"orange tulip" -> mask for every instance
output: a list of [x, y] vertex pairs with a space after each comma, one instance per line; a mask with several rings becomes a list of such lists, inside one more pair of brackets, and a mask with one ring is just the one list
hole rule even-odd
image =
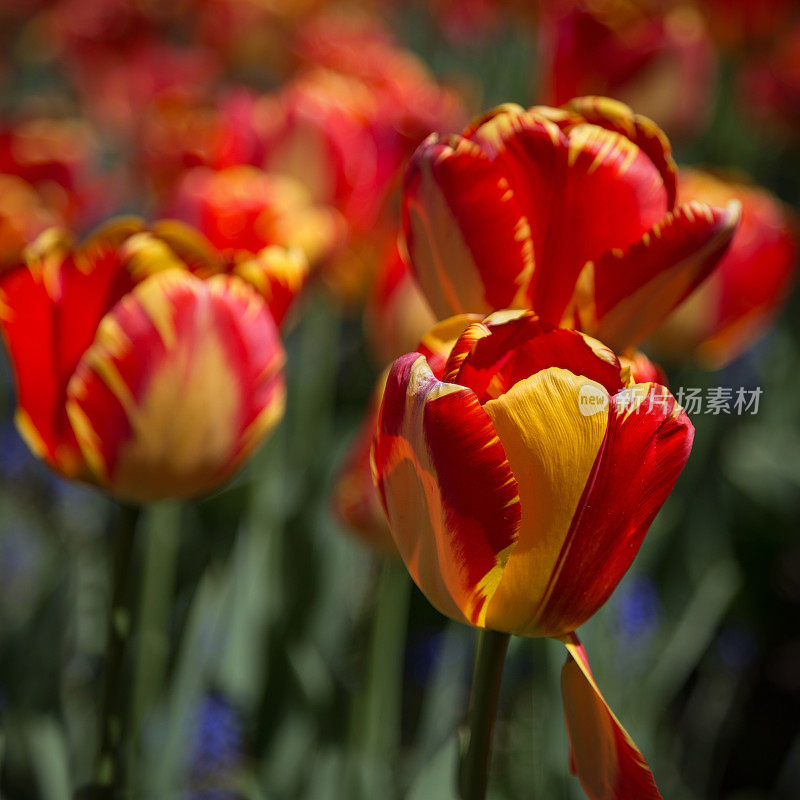
[[[685, 413], [662, 385], [634, 383], [615, 355], [601, 343], [577, 331], [551, 328], [529, 311], [503, 311], [469, 326], [455, 343], [438, 379], [424, 353], [409, 353], [396, 361], [387, 380], [372, 454], [373, 474], [397, 547], [415, 582], [435, 607], [451, 618], [477, 627], [528, 636], [562, 638], [575, 656], [573, 632], [603, 605], [631, 563], [652, 520], [670, 492], [687, 459], [694, 431]], [[578, 774], [590, 798], [659, 797], [646, 764], [610, 712], [605, 717], [596, 710], [606, 708], [585, 664], [579, 659], [565, 668], [565, 704]], [[629, 792], [633, 785], [652, 788], [639, 794]]]
[[733, 201], [725, 211], [693, 201], [676, 207], [676, 173], [668, 140], [654, 124], [618, 102], [603, 98], [580, 98], [563, 109], [539, 107], [528, 110], [505, 104], [474, 121], [460, 136], [431, 137], [417, 150], [407, 173], [404, 192], [402, 249], [437, 317], [466, 311], [487, 313], [502, 308], [533, 308], [547, 324], [580, 328], [622, 353], [653, 330], [709, 273], [727, 247], [739, 220], [739, 205]]
[[742, 220], [728, 250], [711, 276], [698, 290], [672, 313], [651, 339], [653, 346], [666, 357], [681, 358], [692, 356], [711, 368], [721, 368], [750, 347], [766, 330], [780, 309], [796, 273], [798, 257], [798, 237], [796, 223], [778, 199], [763, 189], [725, 180], [700, 171], [682, 170], [679, 184], [679, 196], [686, 201], [699, 201], [716, 205], [723, 204], [735, 197], [742, 203]]
[[62, 475], [98, 484], [128, 502], [144, 502], [166, 497], [191, 496], [211, 490], [229, 477], [281, 418], [284, 406], [283, 351], [272, 315], [257, 282], [213, 259], [213, 250], [198, 235], [176, 223], [161, 223], [149, 231], [136, 219], [120, 219], [97, 232], [80, 247], [73, 247], [66, 232], [51, 228], [28, 248], [26, 263], [7, 274], [0, 283], [0, 321], [17, 382], [17, 426], [33, 452]]

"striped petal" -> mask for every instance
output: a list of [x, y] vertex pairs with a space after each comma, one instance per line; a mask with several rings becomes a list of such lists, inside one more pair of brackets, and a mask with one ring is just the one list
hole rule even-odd
[[659, 171], [667, 193], [667, 205], [670, 210], [674, 207], [677, 195], [677, 168], [672, 153], [672, 148], [666, 135], [651, 119], [635, 113], [631, 108], [619, 101], [608, 97], [586, 96], [573, 99], [565, 105], [565, 109], [587, 122], [623, 135], [632, 141], [648, 156]]
[[542, 635], [560, 636], [573, 631], [593, 615], [606, 601], [632, 562], [651, 523], [672, 489], [690, 453], [694, 431], [687, 416], [664, 387], [653, 384], [636, 384], [611, 397], [605, 417], [607, 422], [601, 447], [571, 520], [536, 616], [536, 628]]
[[535, 265], [527, 305], [532, 306], [545, 322], [558, 325], [583, 265], [611, 248], [627, 248], [660, 220], [669, 207], [669, 195], [658, 168], [636, 142], [617, 131], [583, 121], [562, 131], [555, 123], [535, 110], [526, 112], [512, 107], [491, 115], [470, 135], [490, 155], [500, 174], [504, 177], [528, 224]]
[[472, 314], [464, 314], [451, 317], [435, 324], [421, 340], [416, 351], [424, 355], [432, 372], [438, 379], [442, 379], [446, 365], [455, 345], [470, 326], [480, 321], [480, 315]]
[[588, 264], [578, 284], [572, 304], [572, 316], [581, 326], [618, 352], [628, 349], [653, 331], [709, 274], [728, 248], [740, 220], [741, 206], [733, 200], [725, 211], [696, 202], [690, 202], [679, 207], [626, 251], [612, 250], [604, 254], [593, 264]]
[[662, 800], [649, 766], [631, 738], [609, 708], [594, 680], [585, 651], [577, 636], [573, 634], [563, 640], [569, 654], [562, 672], [562, 691], [566, 723], [570, 742], [572, 771], [578, 778], [589, 800]]
[[414, 580], [435, 607], [453, 619], [483, 625], [486, 607], [519, 534], [520, 508], [517, 486], [504, 450], [487, 415], [471, 390], [438, 381], [422, 355], [413, 352], [396, 360], [388, 379], [372, 454], [373, 472], [397, 547]]
[[100, 319], [133, 285], [132, 278], [106, 237], [97, 234], [80, 251], [74, 252], [67, 233], [59, 229], [52, 229], [42, 234], [27, 250], [27, 264], [7, 273], [0, 283], [0, 323], [14, 370], [17, 395], [16, 419], [19, 430], [34, 454], [68, 477], [79, 477], [84, 474], [85, 466], [64, 410], [67, 383], [84, 351], [91, 343]]
[[300, 250], [288, 250], [278, 246], [271, 246], [264, 249], [252, 258], [247, 258], [234, 266], [233, 273], [256, 289], [267, 305], [276, 324], [280, 325], [293, 302], [305, 285], [309, 272], [309, 262]]
[[481, 402], [500, 396], [520, 380], [547, 368], [557, 366], [597, 381], [612, 394], [623, 387], [620, 362], [611, 350], [599, 342], [576, 331], [555, 329], [543, 324], [532, 311], [504, 311], [496, 312], [468, 329], [453, 349], [444, 372], [444, 379], [472, 388]]
[[484, 410], [493, 423], [519, 488], [521, 515], [519, 540], [505, 567], [494, 595], [489, 601], [485, 622], [487, 628], [525, 635], [541, 635], [537, 614], [559, 561], [571, 525], [582, 499], [605, 441], [608, 413], [602, 406], [594, 415], [581, 413], [580, 394], [588, 390], [604, 399], [608, 394], [602, 385], [561, 368], [551, 367], [522, 380], [501, 396], [485, 403]]
[[97, 482], [128, 501], [144, 502], [170, 496], [188, 496], [208, 491], [224, 481], [282, 416], [284, 404], [283, 353], [274, 323], [263, 303], [253, 290], [238, 279], [220, 275], [204, 281], [183, 270], [166, 270], [147, 279], [125, 297], [102, 320], [93, 343], [81, 359], [67, 389], [67, 412], [85, 459]]
[[713, 175], [691, 170], [681, 170], [680, 195], [684, 200], [697, 200], [721, 207], [736, 197], [742, 204], [742, 217], [729, 248], [708, 280], [676, 309], [654, 333], [651, 341], [660, 354], [673, 358], [693, 356], [710, 368], [720, 368], [739, 355], [756, 341], [773, 320], [786, 296], [797, 268], [800, 241], [789, 211], [783, 207], [778, 199], [762, 189], [738, 183], [729, 183]]
[[533, 268], [533, 254], [529, 225], [517, 197], [510, 188], [508, 178], [477, 144], [462, 137], [440, 138], [434, 134], [416, 151], [407, 171], [403, 195], [401, 248], [435, 314], [440, 318], [467, 312], [476, 313], [525, 304], [525, 297]]

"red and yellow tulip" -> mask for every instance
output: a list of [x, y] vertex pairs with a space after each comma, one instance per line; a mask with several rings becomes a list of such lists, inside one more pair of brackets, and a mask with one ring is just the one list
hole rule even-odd
[[6, 274], [0, 283], [0, 321], [15, 375], [17, 391], [17, 426], [33, 452], [64, 476], [98, 484], [126, 501], [144, 502], [165, 497], [195, 495], [213, 489], [230, 476], [281, 418], [284, 406], [283, 350], [269, 306], [270, 290], [257, 266], [227, 265], [213, 258], [213, 250], [199, 235], [177, 223], [159, 223], [149, 230], [137, 219], [120, 219], [106, 226], [76, 248], [64, 230], [48, 229], [28, 248], [26, 263]]
[[[441, 358], [413, 352], [397, 359], [388, 377], [372, 452], [373, 474], [397, 547], [415, 582], [435, 607], [451, 618], [481, 628], [528, 636], [548, 636], [564, 640], [576, 658], [573, 633], [604, 604], [633, 560], [649, 526], [671, 490], [688, 457], [694, 432], [687, 416], [664, 387], [651, 383], [633, 384], [629, 371], [605, 345], [578, 331], [553, 328], [529, 311], [502, 311], [473, 324], [463, 318], [440, 323], [444, 342], [464, 326], [439, 373]], [[581, 658], [565, 669], [566, 708], [579, 777], [592, 798], [658, 797], [647, 765], [610, 713], [602, 726], [597, 713], [586, 713], [585, 694], [598, 707], [606, 707]], [[652, 787], [652, 792], [633, 795], [619, 792], [634, 779]], [[599, 747], [609, 758], [591, 757], [591, 747]]]
[[679, 197], [686, 201], [699, 201], [715, 205], [725, 204], [735, 197], [742, 203], [741, 223], [726, 254], [708, 280], [669, 316], [650, 340], [657, 351], [670, 358], [693, 357], [709, 367], [720, 368], [741, 354], [763, 334], [779, 310], [796, 274], [798, 257], [798, 227], [789, 211], [780, 201], [764, 189], [726, 180], [700, 171], [682, 169], [679, 184]]
[[676, 171], [668, 141], [656, 125], [615, 100], [588, 97], [575, 100], [563, 108], [502, 106], [477, 119], [458, 136], [432, 136], [416, 151], [405, 178], [402, 247], [428, 301], [439, 318], [463, 312], [487, 312], [504, 308], [534, 308], [544, 323], [580, 328], [622, 353], [653, 330], [708, 275], [726, 249], [738, 223], [740, 208], [734, 200], [725, 210], [694, 201], [676, 206], [677, 188]]

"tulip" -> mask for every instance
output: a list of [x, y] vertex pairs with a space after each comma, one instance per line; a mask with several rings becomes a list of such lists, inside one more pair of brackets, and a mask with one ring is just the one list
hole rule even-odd
[[624, 352], [652, 331], [709, 273], [728, 246], [741, 212], [734, 200], [724, 210], [693, 201], [676, 206], [676, 171], [667, 137], [649, 120], [634, 114], [626, 105], [604, 98], [580, 98], [562, 109], [538, 107], [526, 111], [515, 105], [504, 105], [477, 119], [458, 136], [431, 136], [415, 153], [405, 178], [401, 249], [437, 317], [466, 312], [486, 313], [501, 308], [533, 308], [547, 324], [578, 328], [605, 342], [616, 352]]
[[345, 224], [338, 212], [328, 207], [313, 205], [305, 187], [287, 176], [269, 174], [251, 166], [235, 166], [216, 171], [201, 167], [187, 171], [177, 183], [172, 201], [167, 207], [169, 214], [198, 228], [215, 247], [235, 258], [239, 254], [255, 254], [272, 244], [302, 251], [313, 266], [329, 258], [341, 245], [346, 235]]
[[624, 102], [656, 121], [673, 135], [691, 134], [705, 126], [712, 106], [715, 72], [715, 52], [702, 16], [697, 10], [685, 4], [672, 7], [659, 4], [615, 2], [591, 4], [576, 0], [562, 0], [543, 5], [540, 49], [541, 56], [542, 95], [546, 104], [559, 105], [578, 95], [595, 94], [608, 95]]
[[738, 77], [738, 81], [741, 94], [740, 103], [754, 115], [770, 137], [779, 141], [786, 140], [795, 143], [800, 133], [800, 47], [800, 17], [784, 27], [770, 43], [770, 47], [747, 59]]
[[267, 122], [263, 117], [262, 104], [258, 96], [240, 87], [220, 94], [214, 99], [192, 93], [169, 94], [158, 98], [148, 106], [138, 124], [136, 140], [137, 161], [159, 199], [168, 196], [184, 172], [195, 167], [204, 166], [217, 170], [243, 164], [258, 165], [263, 158], [263, 129]]
[[[658, 797], [648, 766], [610, 712], [597, 713], [606, 706], [576, 648], [574, 631], [603, 605], [631, 563], [652, 520], [670, 492], [687, 459], [694, 431], [685, 413], [665, 388], [652, 383], [634, 384], [629, 371], [605, 345], [578, 331], [553, 328], [529, 311], [503, 311], [470, 325], [456, 341], [438, 379], [424, 353], [410, 353], [396, 360], [388, 377], [372, 452], [373, 475], [397, 548], [415, 582], [433, 605], [445, 615], [478, 628], [511, 634], [562, 639], [572, 654], [564, 676], [565, 705], [578, 777], [591, 798]], [[631, 794], [633, 785], [652, 788]]]
[[19, 260], [26, 244], [45, 230], [63, 221], [59, 212], [48, 205], [32, 185], [26, 181], [13, 175], [0, 174], [0, 269], [12, 266]]
[[404, 353], [415, 349], [418, 342], [436, 321], [416, 281], [403, 260], [398, 249], [396, 237], [393, 237], [382, 262], [365, 306], [364, 317], [368, 343], [379, 365], [383, 366]]
[[[283, 349], [269, 307], [255, 280], [237, 264], [226, 275], [224, 263], [213, 259], [214, 250], [198, 235], [176, 223], [161, 223], [149, 231], [135, 218], [112, 222], [75, 248], [65, 230], [49, 229], [28, 248], [26, 262], [5, 275], [0, 283], [0, 321], [17, 382], [17, 426], [32, 451], [63, 476], [97, 484], [128, 503], [142, 503], [166, 497], [185, 497], [207, 492], [227, 479], [279, 421], [284, 409]], [[253, 278], [261, 276], [253, 265]]]
[[742, 219], [728, 250], [709, 279], [670, 315], [651, 338], [652, 345], [660, 354], [674, 359], [692, 356], [709, 368], [721, 368], [750, 347], [765, 333], [783, 304], [796, 272], [798, 256], [798, 236], [796, 224], [788, 209], [784, 208], [778, 199], [765, 190], [720, 178], [696, 170], [682, 170], [679, 185], [679, 196], [686, 200], [723, 204], [736, 196], [742, 203]]

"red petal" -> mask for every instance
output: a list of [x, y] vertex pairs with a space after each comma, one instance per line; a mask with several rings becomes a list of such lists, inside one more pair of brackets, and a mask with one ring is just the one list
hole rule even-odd
[[596, 329], [592, 329], [590, 312], [588, 322], [591, 332], [619, 353], [634, 345], [657, 327], [672, 310], [705, 279], [728, 248], [740, 219], [741, 207], [734, 200], [725, 211], [695, 202], [684, 204], [669, 214], [640, 240], [624, 252], [616, 250], [605, 253], [594, 265], [594, 312], [597, 320]]
[[576, 331], [551, 328], [541, 323], [533, 312], [499, 312], [468, 328], [454, 347], [444, 373], [444, 380], [449, 380], [472, 389], [482, 403], [504, 393], [520, 380], [550, 367], [559, 367], [599, 382], [612, 394], [622, 388], [619, 362], [615, 355], [602, 344]]
[[520, 511], [516, 482], [490, 419], [471, 390], [437, 381], [422, 355], [409, 353], [396, 361], [388, 378], [373, 450], [373, 471], [398, 549], [415, 581], [433, 604], [450, 617], [480, 626], [486, 601], [490, 597], [519, 531]]
[[35, 453], [61, 472], [73, 477], [82, 474], [84, 467], [64, 410], [67, 384], [79, 360], [92, 341], [100, 319], [134, 284], [111, 243], [112, 233], [100, 232], [74, 254], [64, 232], [52, 229], [41, 236], [29, 249], [28, 264], [7, 274], [0, 285], [0, 320], [14, 369], [17, 390], [18, 418], [23, 434]]
[[571, 747], [571, 768], [590, 800], [662, 800], [647, 762], [628, 734], [608, 707], [593, 678], [585, 651], [577, 636], [573, 634], [563, 641], [569, 654], [562, 672], [562, 690], [566, 723]]
[[439, 318], [466, 312], [478, 313], [522, 303], [533, 268], [533, 253], [528, 222], [506, 176], [475, 143], [464, 138], [431, 136], [416, 152], [408, 168], [403, 195], [403, 249], [427, 299]]
[[688, 457], [695, 432], [687, 416], [665, 388], [652, 384], [638, 384], [611, 397], [606, 437], [573, 519], [539, 613], [538, 626], [544, 635], [559, 636], [576, 629], [594, 614], [606, 601], [632, 562], [651, 523], [672, 489]]
[[473, 140], [493, 156], [498, 173], [505, 177], [529, 226], [533, 244], [535, 267], [528, 304], [533, 307], [544, 321], [557, 325], [572, 294], [575, 283], [583, 266], [610, 248], [625, 248], [637, 240], [664, 215], [667, 209], [668, 194], [659, 171], [649, 157], [631, 140], [618, 132], [588, 123], [574, 125], [565, 132], [543, 115], [536, 112], [507, 109], [487, 119], [472, 135]]
[[667, 137], [655, 122], [644, 116], [637, 114], [625, 104], [607, 97], [587, 96], [573, 99], [565, 105], [566, 109], [580, 116], [585, 121], [619, 133], [634, 142], [651, 160], [659, 171], [667, 192], [667, 205], [670, 210], [674, 207], [677, 196], [677, 167], [673, 158], [671, 146]]

